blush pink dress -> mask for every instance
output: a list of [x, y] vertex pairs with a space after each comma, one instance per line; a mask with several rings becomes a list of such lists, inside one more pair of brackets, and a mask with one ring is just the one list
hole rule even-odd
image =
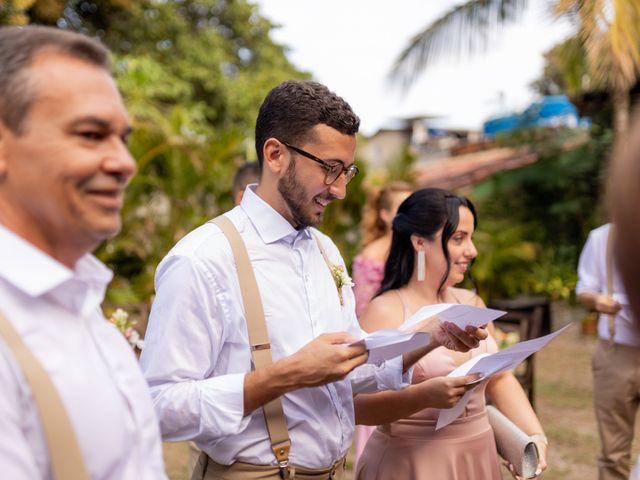
[[[360, 255], [353, 258], [352, 273], [354, 285], [353, 289], [356, 302], [356, 314], [359, 318], [368, 304], [378, 290], [384, 275], [384, 262], [374, 259], [367, 258]], [[375, 429], [375, 427], [362, 425], [358, 425], [356, 429], [354, 466], [356, 465], [367, 441]]]
[[353, 258], [352, 273], [354, 285], [353, 289], [356, 302], [356, 314], [359, 318], [368, 304], [380, 287], [384, 274], [384, 267], [385, 263], [381, 261], [364, 257], [361, 254]]
[[[462, 416], [449, 425], [437, 431], [435, 427], [440, 410], [427, 408], [411, 416], [389, 424], [380, 426], [373, 432], [358, 462], [355, 476], [356, 480], [385, 480], [389, 479], [406, 480], [431, 479], [436, 480], [501, 480], [500, 463], [496, 449], [494, 435], [488, 420], [485, 407], [485, 384], [483, 383], [474, 390]], [[447, 375], [456, 367], [452, 357], [444, 347], [438, 347], [415, 364], [412, 383], [417, 383], [430, 378]], [[490, 336], [471, 352], [471, 356], [499, 351], [496, 342]]]

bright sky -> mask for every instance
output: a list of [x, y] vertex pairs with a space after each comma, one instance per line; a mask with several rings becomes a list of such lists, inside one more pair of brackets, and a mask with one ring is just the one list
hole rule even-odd
[[464, 56], [458, 59], [442, 57], [428, 69], [408, 92], [402, 92], [399, 87], [389, 87], [386, 76], [395, 58], [414, 34], [462, 0], [260, 0], [256, 0], [262, 14], [281, 27], [274, 31], [273, 37], [277, 42], [289, 47], [288, 57], [297, 67], [312, 73], [313, 77], [347, 100], [361, 119], [361, 131], [369, 136], [380, 128], [394, 125], [393, 119], [421, 115], [440, 115], [435, 125], [444, 127], [480, 129], [483, 121], [493, 115], [524, 109], [536, 97], [528, 85], [542, 74], [543, 67], [543, 53], [570, 34], [571, 30], [567, 22], [554, 20], [548, 10], [547, 2], [533, 1], [519, 22], [498, 32], [486, 51], [472, 57]]

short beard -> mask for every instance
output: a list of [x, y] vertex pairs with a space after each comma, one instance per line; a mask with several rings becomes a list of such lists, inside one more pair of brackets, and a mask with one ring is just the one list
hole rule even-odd
[[299, 229], [317, 225], [322, 219], [322, 215], [318, 218], [303, 213], [307, 203], [304, 186], [297, 177], [296, 172], [296, 163], [292, 158], [283, 178], [279, 179], [277, 187], [279, 192], [283, 198], [292, 216], [294, 228]]

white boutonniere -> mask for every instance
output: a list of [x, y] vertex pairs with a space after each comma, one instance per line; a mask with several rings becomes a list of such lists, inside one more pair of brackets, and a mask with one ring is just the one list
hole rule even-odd
[[352, 286], [353, 288], [354, 284], [351, 278], [346, 271], [345, 267], [342, 265], [338, 265], [332, 264], [330, 267], [331, 272], [338, 291], [341, 306], [345, 304], [344, 303], [342, 292], [342, 287], [345, 286]]
[[140, 336], [139, 332], [134, 328], [137, 323], [136, 321], [129, 318], [129, 314], [121, 308], [117, 308], [108, 319], [109, 323], [110, 323], [121, 332], [132, 348], [137, 348], [141, 350], [144, 346], [144, 341]]

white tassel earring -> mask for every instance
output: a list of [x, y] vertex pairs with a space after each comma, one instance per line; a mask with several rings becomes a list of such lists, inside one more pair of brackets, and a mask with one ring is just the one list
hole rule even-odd
[[417, 253], [417, 281], [421, 282], [425, 280], [426, 258], [425, 251], [420, 249]]

